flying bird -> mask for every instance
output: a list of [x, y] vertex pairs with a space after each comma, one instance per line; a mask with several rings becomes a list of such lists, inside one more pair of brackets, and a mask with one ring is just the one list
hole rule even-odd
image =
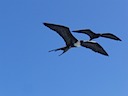
[[114, 35], [110, 33], [94, 33], [92, 30], [88, 29], [84, 29], [80, 30], [76, 30], [71, 32], [82, 33], [86, 34], [90, 37], [90, 41], [93, 39], [101, 37], [103, 37], [116, 40], [121, 41], [121, 39]]
[[43, 23], [43, 24], [52, 30], [53, 30], [59, 34], [64, 40], [66, 44], [66, 46], [64, 46], [64, 47], [52, 50], [49, 51], [49, 52], [61, 50], [63, 51], [59, 56], [63, 54], [69, 50], [70, 48], [82, 46], [88, 48], [92, 49], [94, 52], [97, 52], [103, 55], [104, 55], [108, 56], [107, 52], [96, 42], [92, 41], [88, 41], [78, 40], [72, 35], [69, 28], [65, 26], [61, 25], [54, 24], [48, 23]]

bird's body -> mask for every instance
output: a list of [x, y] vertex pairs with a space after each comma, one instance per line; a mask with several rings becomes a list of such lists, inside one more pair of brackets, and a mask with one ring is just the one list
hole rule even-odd
[[80, 41], [75, 38], [71, 33], [68, 27], [60, 25], [47, 23], [44, 23], [44, 25], [48, 27], [58, 33], [64, 40], [66, 44], [66, 46], [64, 47], [52, 50], [51, 50], [48, 52], [54, 51], [63, 50], [63, 53], [59, 55], [61, 55], [69, 50], [70, 48], [82, 46], [88, 48], [92, 49], [94, 51], [104, 55], [108, 56], [107, 52], [97, 43], [92, 41], [86, 41], [80, 40]]
[[114, 35], [110, 33], [95, 33], [89, 29], [84, 29], [80, 30], [76, 30], [72, 32], [81, 33], [87, 34], [90, 38], [90, 40], [92, 40], [96, 38], [103, 37], [115, 40], [117, 40], [121, 41], [121, 39]]

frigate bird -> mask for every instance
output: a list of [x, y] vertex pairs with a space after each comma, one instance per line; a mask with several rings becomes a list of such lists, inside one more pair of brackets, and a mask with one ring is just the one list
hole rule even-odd
[[92, 41], [86, 41], [80, 40], [80, 41], [75, 38], [71, 33], [69, 28], [65, 26], [61, 25], [54, 24], [48, 23], [43, 23], [43, 24], [52, 30], [53, 30], [59, 34], [64, 40], [66, 44], [66, 46], [64, 47], [52, 50], [51, 50], [48, 52], [62, 50], [63, 51], [59, 56], [63, 54], [69, 50], [70, 48], [82, 46], [88, 48], [92, 49], [92, 50], [101, 54], [104, 55], [108, 56], [107, 52], [96, 42]]
[[120, 41], [122, 40], [113, 34], [109, 33], [94, 33], [92, 30], [88, 29], [83, 29], [81, 30], [76, 30], [71, 32], [82, 33], [87, 34], [90, 38], [90, 40], [101, 37], [103, 37], [116, 40]]

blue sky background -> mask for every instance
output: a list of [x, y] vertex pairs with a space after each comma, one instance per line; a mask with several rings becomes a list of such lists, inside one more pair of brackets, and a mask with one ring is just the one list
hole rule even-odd
[[[128, 31], [128, 0], [62, 0], [1, 0], [0, 3], [0, 68], [0, 96], [128, 96]], [[122, 42], [107, 39], [103, 38], [95, 39], [107, 51], [110, 56], [109, 57], [101, 55], [90, 50], [90, 49], [79, 47], [81, 48], [75, 48], [70, 50], [62, 56], [57, 56], [62, 52], [56, 52], [48, 53], [49, 50], [61, 47], [65, 45], [63, 39], [53, 31], [42, 25], [42, 22], [46, 22], [64, 25], [70, 27], [71, 30], [81, 29], [85, 28], [89, 28], [96, 32], [109, 32], [114, 34], [121, 38]], [[89, 37], [85, 35], [73, 33], [72, 34], [79, 39], [89, 40]]]

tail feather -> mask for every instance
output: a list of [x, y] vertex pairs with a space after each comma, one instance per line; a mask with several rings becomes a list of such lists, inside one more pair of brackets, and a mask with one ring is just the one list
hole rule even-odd
[[50, 52], [55, 51], [55, 52], [60, 50], [64, 51], [58, 56], [60, 56], [65, 53], [65, 52], [69, 50], [69, 48], [67, 47], [61, 47], [63, 48], [54, 49], [49, 51]]
[[57, 51], [62, 50], [61, 48], [60, 48], [56, 49], [54, 49], [47, 52]]
[[64, 51], [58, 56], [60, 56], [66, 52], [67, 51], [62, 50]]

